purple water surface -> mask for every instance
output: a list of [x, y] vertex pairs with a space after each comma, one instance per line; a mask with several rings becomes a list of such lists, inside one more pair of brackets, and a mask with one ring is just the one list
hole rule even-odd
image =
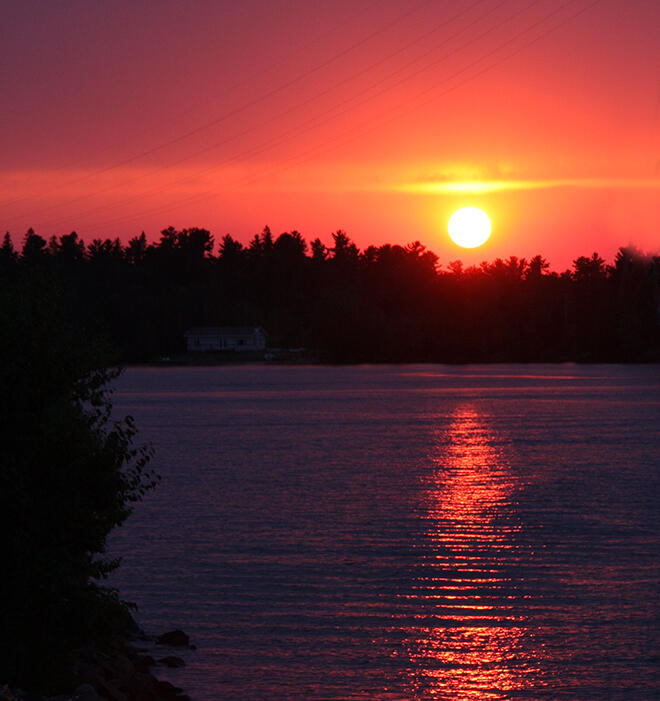
[[375, 366], [341, 367], [240, 365], [228, 367], [128, 368], [116, 383], [115, 413], [135, 416], [142, 440], [153, 442], [161, 483], [110, 540], [111, 553], [123, 556], [123, 565], [110, 579], [124, 598], [139, 603], [138, 622], [150, 633], [183, 627], [199, 649], [185, 652], [186, 668], [158, 671], [196, 699], [660, 699], [660, 646], [660, 368], [656, 366]]

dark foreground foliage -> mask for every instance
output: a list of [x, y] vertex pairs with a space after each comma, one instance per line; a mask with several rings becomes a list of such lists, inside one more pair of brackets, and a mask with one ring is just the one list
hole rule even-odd
[[51, 692], [67, 687], [70, 665], [79, 649], [117, 639], [131, 618], [115, 593], [99, 584], [118, 563], [104, 556], [106, 538], [112, 529], [124, 521], [134, 504], [155, 481], [145, 470], [150, 450], [133, 446], [135, 428], [131, 419], [113, 421], [107, 384], [117, 373], [106, 369], [104, 353], [87, 338], [60, 286], [61, 278], [51, 270], [35, 268], [18, 270], [4, 261], [0, 284], [0, 681], [34, 691]]
[[184, 351], [184, 331], [192, 326], [262, 325], [269, 334], [269, 345], [283, 348], [306, 347], [313, 356], [328, 362], [530, 362], [534, 361], [635, 362], [660, 360], [660, 257], [644, 255], [632, 248], [621, 248], [611, 266], [596, 254], [575, 259], [572, 268], [558, 275], [540, 255], [528, 260], [512, 257], [464, 269], [458, 260], [439, 267], [437, 256], [420, 244], [371, 246], [361, 252], [343, 231], [335, 232], [331, 249], [317, 239], [309, 245], [297, 231], [273, 237], [268, 227], [245, 247], [229, 235], [223, 237], [214, 256], [214, 239], [208, 230], [196, 228], [179, 230], [164, 229], [158, 242], [149, 245], [143, 233], [124, 246], [117, 240], [95, 240], [86, 246], [75, 233], [47, 240], [29, 230], [18, 253], [7, 236], [0, 252], [0, 270], [46, 270], [62, 281], [71, 318], [98, 326], [117, 347], [125, 361], [148, 361]]

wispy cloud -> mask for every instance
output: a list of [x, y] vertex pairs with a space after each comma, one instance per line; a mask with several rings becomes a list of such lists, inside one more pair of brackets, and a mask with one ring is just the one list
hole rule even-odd
[[412, 182], [388, 185], [386, 189], [414, 194], [456, 194], [465, 193], [484, 194], [497, 192], [568, 188], [601, 189], [660, 189], [660, 179], [600, 178], [564, 178], [562, 179], [505, 179], [483, 180], [433, 180]]

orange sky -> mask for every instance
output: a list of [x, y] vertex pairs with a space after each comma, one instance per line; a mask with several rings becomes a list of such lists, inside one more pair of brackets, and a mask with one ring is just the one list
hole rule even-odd
[[[459, 258], [468, 263], [510, 255], [544, 255], [556, 270], [566, 268], [575, 257], [597, 251], [610, 260], [618, 246], [633, 243], [650, 252], [660, 249], [660, 4], [655, 0], [424, 0], [341, 1], [297, 0], [180, 3], [175, 1], [90, 3], [86, 0], [46, 3], [34, 1], [2, 4], [0, 22], [5, 29], [1, 82], [4, 106], [0, 120], [0, 224], [19, 242], [29, 225], [44, 237], [76, 230], [85, 239], [118, 235], [125, 240], [144, 229], [152, 239], [166, 226], [206, 226], [218, 237], [229, 232], [245, 242], [268, 223], [275, 234], [292, 229], [330, 244], [330, 233], [342, 227], [361, 246], [419, 240], [438, 254], [442, 264]], [[455, 208], [465, 205], [481, 206], [493, 219], [491, 240], [476, 252], [459, 249], [446, 236], [446, 222]]]

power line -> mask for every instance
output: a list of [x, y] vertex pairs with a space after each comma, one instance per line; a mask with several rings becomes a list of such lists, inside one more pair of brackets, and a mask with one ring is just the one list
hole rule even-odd
[[[341, 58], [349, 54], [384, 32], [400, 23], [420, 10], [433, 0], [422, 0], [412, 8], [399, 15], [393, 20], [380, 27], [363, 38], [307, 70], [282, 83], [256, 98], [252, 99], [238, 107], [228, 111], [207, 122], [172, 139], [162, 142], [156, 146], [123, 160], [97, 170], [67, 184], [76, 184], [116, 169], [157, 152], [191, 137], [223, 122], [230, 118], [238, 115], [322, 70]], [[5, 203], [0, 203], [0, 206], [7, 206], [16, 202], [16, 199]]]
[[[503, 63], [538, 41], [566, 24], [603, 0], [595, 0], [576, 12], [508, 54], [493, 64], [484, 68], [457, 84], [421, 103], [417, 106], [426, 105], [461, 87]], [[500, 51], [507, 46], [570, 5], [578, 0], [569, 0], [513, 37], [461, 69], [457, 73], [442, 81], [444, 83], [475, 66], [484, 60]], [[311, 154], [311, 158], [319, 151], [328, 151], [351, 142], [373, 131], [374, 122], [370, 120], [366, 125], [368, 127], [332, 146], [328, 149], [325, 144], [321, 147], [316, 147], [303, 154], [305, 158], [302, 162], [309, 159], [306, 154]], [[395, 115], [379, 120], [379, 126], [391, 123], [401, 115]], [[410, 111], [410, 103], [406, 102], [399, 105], [396, 109]], [[422, 91], [418, 96], [419, 97], [435, 91], [436, 85]], [[249, 184], [257, 179], [255, 179], [240, 185]]]
[[[274, 58], [265, 69], [261, 67], [257, 70], [252, 70], [241, 79], [231, 84], [224, 90], [224, 94], [231, 93], [236, 90], [250, 84], [258, 77], [262, 78], [273, 72], [275, 69], [293, 56], [304, 54], [309, 48], [317, 45], [321, 39], [335, 33], [369, 11], [376, 6], [381, 4], [379, 0], [361, 5], [353, 12], [343, 17], [338, 21], [326, 27], [321, 33], [301, 44], [296, 44], [292, 53]], [[199, 110], [199, 104], [197, 103], [193, 106], [187, 106], [170, 117], [170, 122], [177, 121], [183, 117]], [[95, 174], [88, 174], [79, 178], [72, 179], [60, 184], [60, 187], [69, 186], [93, 177]], [[116, 151], [117, 145], [113, 142], [100, 148], [96, 153], [104, 153], [112, 149]], [[28, 198], [20, 197], [0, 204], [2, 206], [13, 204]], [[149, 126], [140, 130], [140, 134], [149, 134], [153, 133], [153, 128]], [[245, 8], [238, 16], [245, 16], [250, 15], [252, 11]], [[19, 110], [5, 108], [5, 112], [11, 112], [19, 114]], [[52, 63], [49, 67], [53, 69]], [[214, 107], [218, 106], [216, 101]], [[34, 84], [30, 87], [35, 88]]]
[[[497, 67], [517, 54], [541, 40], [598, 4], [602, 0], [595, 0], [575, 12], [502, 57], [456, 84], [424, 101], [419, 106], [432, 102], [456, 90]], [[234, 189], [253, 183], [274, 172], [288, 169], [311, 159], [320, 152], [328, 152], [353, 141], [367, 134], [374, 129], [374, 121], [369, 121], [366, 129], [354, 130], [351, 136], [329, 146], [326, 144], [309, 150], [288, 162], [278, 164], [276, 168], [235, 184]], [[447, 82], [494, 55], [537, 27], [551, 17], [575, 2], [577, 0], [570, 0], [500, 45], [469, 64], [442, 82]], [[207, 191], [179, 201], [170, 207], [159, 207], [133, 214], [116, 218], [97, 224], [97, 228], [132, 220], [139, 216], [172, 211], [183, 205], [206, 200], [221, 194], [216, 191]], [[390, 123], [399, 118], [399, 113], [378, 121], [378, 126]], [[418, 98], [436, 90], [435, 85], [419, 93]], [[409, 111], [411, 103], [407, 102], [396, 109]]]
[[[477, 0], [470, 5], [384, 57], [333, 85], [261, 122], [257, 127], [251, 127], [212, 145], [199, 149], [191, 154], [170, 163], [170, 167], [187, 161], [194, 157], [211, 151], [250, 133], [299, 109], [332, 92], [341, 86], [353, 81], [430, 36], [468, 12], [486, 0]], [[281, 144], [301, 133], [328, 122], [334, 118], [326, 113], [326, 117], [320, 120], [316, 117], [306, 120], [302, 124], [283, 132], [261, 144], [227, 158], [207, 168], [198, 170], [194, 175], [173, 181], [170, 185], [192, 182], [201, 175], [212, 172], [223, 166], [242, 159], [247, 155], [254, 155]], [[105, 188], [58, 203], [37, 209], [36, 213], [48, 211], [97, 196], [116, 189], [119, 185], [112, 185]], [[368, 90], [387, 82], [390, 78], [404, 71], [435, 51], [436, 47], [413, 59], [384, 78], [371, 85]], [[491, 6], [487, 12], [448, 37], [447, 41], [454, 39], [504, 5], [509, 0], [502, 0], [498, 4]], [[330, 108], [330, 112], [346, 113], [340, 108], [356, 99], [364, 98], [364, 90], [355, 95], [346, 99]], [[164, 188], [159, 187], [129, 199], [131, 201], [162, 192]], [[104, 209], [111, 205], [100, 205], [90, 210], [86, 210], [83, 214]], [[138, 182], [146, 176], [136, 176], [121, 184]], [[475, 41], [466, 42], [458, 51]], [[506, 23], [509, 18], [494, 28], [498, 28]], [[443, 60], [456, 53], [451, 51]], [[512, 17], [524, 11], [514, 12]], [[62, 220], [54, 220], [56, 225]], [[534, 0], [533, 5], [541, 0]], [[290, 138], [283, 138], [290, 134]]]

